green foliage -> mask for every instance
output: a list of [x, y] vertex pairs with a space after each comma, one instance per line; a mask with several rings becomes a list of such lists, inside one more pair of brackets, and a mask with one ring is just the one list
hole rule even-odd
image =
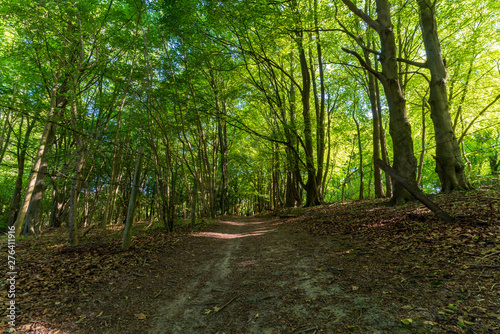
[[[194, 199], [198, 198], [196, 211], [199, 216], [222, 213], [223, 202], [227, 213], [251, 214], [269, 206], [272, 199], [276, 208], [284, 205], [291, 170], [295, 168], [299, 192], [304, 196], [307, 179], [304, 106], [301, 96], [304, 87], [299, 52], [301, 42], [307, 59], [309, 75], [314, 74], [317, 95], [310, 98], [314, 167], [325, 169], [324, 202], [358, 198], [361, 179], [358, 138], [362, 147], [364, 179], [364, 197], [373, 196], [372, 112], [367, 92], [367, 73], [352, 56], [340, 48], [345, 47], [363, 55], [363, 43], [376, 52], [381, 49], [375, 32], [342, 4], [323, 1], [164, 1], [140, 3], [132, 1], [104, 2], [22, 1], [5, 3], [0, 10], [0, 72], [3, 79], [0, 83], [0, 120], [0, 222], [5, 222], [12, 199], [20, 149], [26, 145], [23, 188], [25, 188], [51, 107], [51, 91], [56, 91], [54, 141], [46, 155], [48, 166], [42, 212], [47, 222], [55, 193], [67, 199], [73, 178], [78, 178], [78, 220], [103, 220], [110, 202], [112, 221], [122, 221], [128, 200], [134, 160], [139, 147], [145, 147], [146, 153], [140, 201], [140, 219], [160, 219], [164, 212], [172, 217], [188, 216]], [[498, 2], [490, 0], [473, 0], [462, 2], [437, 2], [437, 17], [443, 55], [447, 62], [449, 109], [473, 185], [498, 183], [500, 164], [500, 136], [497, 116], [500, 105], [495, 99], [500, 87], [499, 57]], [[435, 169], [435, 143], [428, 103], [428, 71], [401, 61], [399, 65], [417, 159], [423, 151], [421, 188], [427, 192], [438, 192], [440, 185]], [[419, 28], [417, 4], [394, 0], [391, 9], [400, 57], [415, 62], [424, 62], [424, 49]], [[321, 48], [324, 71], [326, 117], [322, 124], [314, 102], [320, 99], [320, 74], [318, 60], [318, 43]], [[389, 113], [386, 101], [381, 90], [382, 124], [386, 132], [389, 158], [393, 160], [388, 125]], [[317, 146], [322, 126], [326, 132], [325, 163], [319, 166]], [[374, 2], [357, 2], [358, 7], [374, 15]], [[83, 169], [75, 175], [76, 156], [84, 158]], [[353, 119], [354, 114], [360, 126], [360, 139]], [[28, 124], [34, 124], [31, 133], [27, 133]]]

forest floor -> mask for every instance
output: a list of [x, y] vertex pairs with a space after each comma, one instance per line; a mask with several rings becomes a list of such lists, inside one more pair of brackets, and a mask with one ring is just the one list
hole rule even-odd
[[[457, 219], [454, 223], [442, 223], [418, 201], [399, 207], [387, 207], [384, 200], [369, 200], [335, 204], [252, 217], [222, 217], [196, 231], [164, 234], [159, 227], [146, 229], [147, 224], [137, 224], [132, 249], [120, 251], [120, 229], [107, 233], [94, 229], [82, 238], [80, 246], [68, 247], [61, 232], [46, 232], [40, 237], [28, 238], [16, 245], [18, 277], [16, 288], [18, 310], [16, 330], [5, 332], [54, 334], [83, 333], [347, 333], [500, 333], [500, 191], [484, 190], [448, 195], [433, 195], [432, 199]], [[6, 316], [2, 315], [1, 328], [6, 328]], [[2, 305], [8, 300], [2, 291]]]

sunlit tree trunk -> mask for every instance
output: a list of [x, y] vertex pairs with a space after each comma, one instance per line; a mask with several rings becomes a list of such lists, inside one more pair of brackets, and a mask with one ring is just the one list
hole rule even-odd
[[465, 166], [462, 160], [459, 144], [455, 135], [449, 110], [446, 84], [447, 76], [446, 67], [442, 57], [440, 44], [437, 32], [437, 24], [435, 14], [435, 1], [434, 4], [427, 0], [417, 0], [420, 10], [420, 22], [427, 58], [427, 66], [431, 72], [430, 91], [429, 103], [431, 107], [431, 117], [434, 127], [436, 146], [436, 171], [439, 176], [441, 183], [441, 191], [448, 192], [455, 190], [466, 190], [471, 188], [465, 172]]
[[[382, 159], [388, 166], [391, 166], [386, 139], [386, 134], [384, 126], [382, 122], [382, 111], [380, 97], [379, 83], [376, 80], [375, 84], [377, 103], [378, 109], [377, 107], [378, 112], [379, 128], [380, 132], [379, 136], [380, 140], [380, 144]], [[392, 195], [392, 180], [391, 176], [387, 173], [385, 173], [386, 191], [385, 196], [391, 199]]]
[[47, 176], [48, 163], [46, 157], [43, 156], [41, 166], [38, 172], [38, 175], [33, 193], [24, 221], [22, 230], [22, 234], [30, 234], [34, 233], [39, 230], [41, 221], [42, 201], [45, 190], [45, 180]]
[[39, 147], [37, 152], [25, 195], [24, 200], [14, 224], [15, 228], [15, 233], [16, 239], [19, 237], [28, 209], [30, 203], [34, 193], [37, 179], [42, 167], [42, 161], [45, 155], [49, 150], [52, 142], [51, 137], [53, 137], [53, 125], [52, 121], [56, 107], [57, 87], [56, 85], [57, 79], [51, 91], [50, 109], [47, 115], [45, 124], [40, 141]]
[[354, 121], [356, 125], [357, 134], [358, 142], [358, 147], [360, 159], [359, 169], [360, 179], [359, 198], [361, 201], [364, 197], [364, 183], [363, 162], [363, 155], [362, 148], [361, 135], [359, 123], [356, 118], [355, 116], [355, 112], [353, 110], [353, 114], [352, 116]]
[[[348, 50], [344, 50], [357, 56], [358, 60], [380, 80], [384, 88], [385, 93], [389, 108], [390, 119], [389, 124], [389, 130], [393, 143], [394, 168], [399, 175], [408, 180], [409, 184], [416, 184], [416, 173], [417, 161], [414, 155], [413, 144], [411, 133], [411, 128], [406, 111], [406, 101], [401, 86], [399, 78], [397, 58], [397, 51], [391, 16], [390, 4], [388, 0], [376, 0], [377, 8], [377, 19], [374, 20], [364, 12], [356, 7], [350, 0], [342, 0], [351, 11], [361, 18], [373, 28], [378, 33], [381, 44], [380, 62], [382, 67], [382, 73], [376, 72], [356, 53]], [[412, 199], [412, 195], [403, 186], [400, 182], [395, 181], [393, 185], [393, 194], [391, 200], [391, 204], [400, 204]]]
[[426, 136], [426, 116], [425, 118], [426, 112], [425, 114], [426, 106], [426, 94], [422, 99], [422, 122], [421, 143], [421, 149], [418, 168], [417, 179], [417, 186], [421, 182], [423, 174], [423, 168], [424, 160], [426, 149], [426, 142], [425, 144]]

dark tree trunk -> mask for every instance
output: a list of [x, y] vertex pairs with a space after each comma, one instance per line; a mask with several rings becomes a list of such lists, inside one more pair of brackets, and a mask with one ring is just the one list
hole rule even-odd
[[[376, 75], [383, 85], [389, 108], [390, 119], [389, 126], [389, 132], [392, 138], [393, 144], [394, 168], [398, 174], [411, 182], [416, 184], [416, 173], [417, 161], [414, 155], [413, 146], [413, 141], [411, 135], [411, 127], [406, 114], [406, 102], [399, 79], [397, 59], [397, 51], [391, 16], [390, 4], [388, 0], [376, 0], [377, 8], [377, 19], [375, 20], [359, 9], [349, 0], [342, 0], [351, 11], [361, 18], [373, 28], [378, 33], [381, 44], [381, 49], [380, 60], [382, 68], [382, 72], [378, 73], [366, 64], [362, 57], [352, 51], [344, 50], [355, 55], [362, 64]], [[391, 204], [401, 204], [413, 198], [407, 189], [396, 180], [393, 185], [393, 194], [391, 200]]]
[[[373, 155], [373, 165], [374, 185], [375, 197], [378, 198], [384, 197], [382, 177], [381, 169], [379, 167], [376, 163], [376, 160], [380, 159], [381, 155], [380, 147], [381, 121], [379, 117], [378, 102], [377, 92], [376, 85], [378, 84], [375, 77], [371, 72], [367, 72], [368, 78], [368, 90], [370, 102], [372, 113], [372, 123], [373, 127], [372, 131]], [[371, 60], [368, 52], [365, 52], [365, 60], [370, 67], [371, 65]]]
[[25, 133], [24, 140], [22, 143], [18, 139], [17, 154], [17, 161], [18, 173], [12, 198], [7, 225], [10, 226], [14, 225], [16, 219], [20, 204], [22, 191], [22, 184], [24, 173], [25, 164], [25, 160], [29, 138], [35, 123], [35, 121], [31, 121], [33, 122], [27, 124], [27, 128]]
[[354, 110], [353, 112], [353, 118], [356, 125], [358, 142], [358, 146], [360, 158], [359, 171], [360, 175], [360, 179], [359, 198], [360, 200], [364, 199], [364, 183], [363, 162], [363, 157], [362, 146], [360, 128], [359, 124], [355, 116]]
[[312, 133], [312, 124], [310, 112], [310, 96], [311, 82], [304, 49], [302, 42], [302, 33], [299, 33], [299, 40], [298, 44], [299, 48], [299, 57], [301, 66], [302, 78], [302, 84], [303, 84], [301, 93], [302, 97], [302, 106], [303, 108], [302, 113], [304, 121], [304, 134], [305, 144], [306, 166], [308, 179], [305, 186], [306, 194], [306, 207], [319, 205], [320, 203], [318, 187], [316, 181], [316, 170], [314, 162], [313, 142]]

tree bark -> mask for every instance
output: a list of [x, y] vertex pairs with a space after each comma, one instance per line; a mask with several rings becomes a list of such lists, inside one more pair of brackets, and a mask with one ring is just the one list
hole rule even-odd
[[355, 116], [355, 112], [353, 110], [353, 114], [352, 116], [356, 125], [357, 134], [358, 142], [358, 146], [360, 158], [359, 170], [360, 176], [359, 198], [361, 201], [364, 197], [364, 183], [363, 162], [363, 156], [361, 138], [360, 127], [358, 122]]
[[420, 22], [427, 58], [427, 66], [431, 72], [430, 91], [429, 103], [431, 107], [431, 116], [434, 126], [436, 146], [436, 171], [440, 179], [442, 192], [449, 192], [455, 190], [467, 190], [471, 188], [470, 184], [465, 173], [465, 166], [462, 160], [459, 144], [455, 135], [449, 110], [447, 92], [446, 86], [447, 74], [446, 68], [442, 57], [440, 44], [437, 32], [437, 25], [434, 6], [429, 0], [417, 0], [420, 10]]
[[[368, 91], [370, 102], [372, 114], [372, 126], [373, 160], [374, 190], [376, 198], [384, 197], [383, 187], [382, 176], [381, 170], [376, 163], [376, 160], [380, 159], [381, 155], [380, 144], [381, 125], [381, 121], [379, 117], [379, 113], [377, 99], [377, 93], [376, 85], [378, 84], [374, 75], [367, 70], [368, 82]], [[369, 53], [365, 51], [364, 55], [366, 63], [371, 67], [371, 61]], [[367, 45], [370, 47], [370, 44]]]
[[[378, 114], [380, 135], [379, 136], [380, 140], [380, 144], [382, 159], [387, 165], [391, 165], [389, 157], [386, 139], [386, 134], [382, 120], [383, 119], [381, 106], [379, 85], [378, 81], [375, 81], [375, 86], [377, 94], [376, 96], [377, 98]], [[392, 180], [390, 175], [386, 174], [385, 177], [386, 190], [385, 195], [386, 197], [391, 198], [393, 193], [392, 188]]]
[[[7, 226], [12, 226], [16, 220], [18, 212], [21, 199], [22, 191], [22, 185], [24, 173], [25, 165], [25, 161], [28, 145], [29, 138], [35, 123], [34, 119], [30, 124], [28, 120], [28, 122], [26, 130], [23, 141], [21, 142], [20, 138], [18, 139], [17, 152], [17, 162], [18, 172], [17, 176], [11, 204], [8, 217]], [[22, 127], [22, 120], [21, 125]]]
[[122, 249], [126, 250], [130, 247], [131, 237], [131, 230], [133, 223], [134, 215], [136, 204], [136, 198], [139, 185], [140, 181], [140, 174], [142, 165], [144, 149], [141, 147], [139, 150], [135, 168], [133, 182], [130, 197], [125, 224], [123, 235]]
[[[397, 51], [391, 16], [390, 4], [388, 0], [376, 0], [377, 8], [377, 19], [374, 20], [364, 12], [356, 7], [350, 0], [342, 0], [349, 9], [373, 28], [378, 33], [381, 44], [381, 49], [380, 60], [382, 68], [382, 72], [377, 72], [366, 64], [360, 55], [352, 51], [343, 50], [356, 56], [363, 66], [373, 73], [381, 82], [383, 86], [388, 104], [390, 117], [389, 124], [389, 130], [393, 143], [394, 169], [402, 176], [410, 182], [416, 184], [416, 171], [417, 161], [414, 155], [413, 144], [411, 133], [411, 127], [407, 117], [406, 108], [406, 101], [401, 86], [399, 78], [397, 58]], [[393, 185], [393, 194], [391, 200], [391, 204], [401, 204], [411, 199], [411, 195], [405, 187], [396, 181]]]
[[402, 185], [418, 200], [437, 215], [441, 219], [447, 222], [453, 222], [454, 218], [442, 210], [434, 203], [412, 182], [410, 182], [400, 175], [393, 169], [380, 160], [377, 160], [377, 164], [387, 173], [391, 174], [392, 178], [396, 180]]
[[310, 95], [311, 85], [310, 76], [305, 53], [302, 41], [302, 32], [297, 32], [298, 41], [299, 55], [302, 77], [302, 88], [301, 92], [303, 109], [302, 112], [304, 123], [305, 154], [306, 156], [306, 166], [308, 178], [305, 188], [306, 192], [306, 207], [314, 206], [320, 204], [319, 193], [316, 181], [316, 169], [314, 163], [313, 141], [312, 134], [312, 125], [310, 111]]
[[[77, 126], [77, 103], [76, 96], [74, 96], [71, 106], [71, 124], [73, 128], [73, 135], [75, 139], [76, 149], [76, 160], [72, 179], [71, 183], [70, 194], [69, 208], [68, 231], [70, 245], [74, 246], [78, 244], [78, 228], [76, 219], [78, 200], [78, 192], [79, 176], [84, 164], [84, 148], [79, 134], [76, 128]], [[76, 87], [74, 87], [74, 91], [76, 91]]]
[[16, 239], [19, 237], [28, 209], [30, 203], [34, 192], [37, 180], [38, 174], [40, 171], [42, 164], [42, 159], [49, 150], [51, 145], [50, 137], [53, 135], [52, 128], [53, 127], [52, 120], [56, 106], [57, 87], [55, 84], [51, 90], [51, 95], [50, 110], [46, 118], [44, 129], [42, 133], [38, 150], [31, 173], [30, 178], [23, 203], [19, 211], [18, 215], [14, 224], [15, 228], [15, 235]]
[[425, 105], [426, 105], [425, 96], [425, 94], [422, 100], [422, 123], [421, 144], [421, 149], [418, 168], [417, 179], [417, 185], [419, 185], [421, 181], [423, 174], [423, 167], [426, 148], [425, 138], [426, 132]]
[[[381, 43], [381, 61], [383, 78], [382, 82], [389, 106], [390, 119], [389, 128], [389, 132], [393, 141], [394, 168], [396, 172], [405, 178], [411, 183], [416, 183], [416, 169], [417, 161], [414, 155], [410, 124], [407, 117], [406, 108], [406, 101], [400, 86], [397, 69], [396, 52], [396, 45], [391, 18], [390, 5], [388, 0], [376, 0], [378, 17], [377, 20], [381, 27], [377, 31], [380, 37]], [[411, 199], [411, 195], [401, 183], [395, 181], [391, 202], [395, 204], [401, 204]]]
[[48, 163], [45, 155], [42, 160], [36, 181], [35, 186], [24, 221], [22, 229], [22, 234], [32, 234], [36, 232], [40, 227], [40, 222], [42, 205], [42, 201], [45, 189], [45, 179], [47, 175]]

